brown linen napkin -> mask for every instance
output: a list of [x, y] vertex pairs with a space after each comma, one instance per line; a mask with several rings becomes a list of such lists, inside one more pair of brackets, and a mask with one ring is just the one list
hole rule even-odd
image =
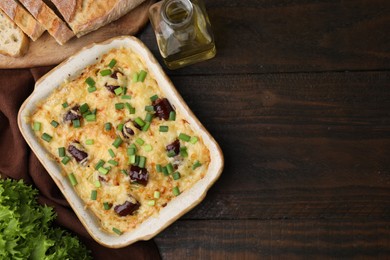
[[24, 140], [17, 125], [17, 114], [20, 107], [23, 102], [30, 94], [34, 88], [35, 81], [51, 69], [53, 67], [40, 67], [42, 68], [11, 70], [0, 70], [0, 174], [4, 177], [15, 179], [23, 179], [26, 183], [31, 184], [40, 190], [39, 202], [55, 208], [57, 215], [56, 223], [61, 226], [73, 231], [87, 246], [92, 252], [94, 259], [161, 259], [155, 243], [151, 240], [146, 242], [142, 241], [121, 249], [112, 249], [106, 248], [100, 245], [91, 238], [74, 213], [58, 188]]

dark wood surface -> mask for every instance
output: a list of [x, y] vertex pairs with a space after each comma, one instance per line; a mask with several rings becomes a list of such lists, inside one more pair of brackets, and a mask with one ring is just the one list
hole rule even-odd
[[[221, 177], [211, 189], [203, 202], [155, 238], [164, 259], [216, 259], [303, 258], [308, 259], [331, 258], [390, 258], [390, 2], [386, 0], [335, 1], [329, 0], [289, 0], [259, 1], [207, 0], [206, 5], [216, 38], [217, 56], [211, 60], [174, 71], [165, 70], [189, 106], [221, 146], [225, 157], [225, 167]], [[161, 61], [152, 29], [149, 25], [138, 35]]]

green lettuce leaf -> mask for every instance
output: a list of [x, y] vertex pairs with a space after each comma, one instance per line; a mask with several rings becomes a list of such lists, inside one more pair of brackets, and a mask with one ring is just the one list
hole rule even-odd
[[52, 208], [40, 205], [37, 201], [38, 190], [35, 189], [23, 183], [23, 181], [8, 180], [0, 180], [0, 259], [18, 259], [23, 260], [27, 259], [38, 260], [47, 260], [51, 259], [55, 260], [68, 259], [92, 259], [90, 253], [82, 243], [77, 238], [66, 231], [58, 227], [54, 227], [52, 223], [56, 216]]

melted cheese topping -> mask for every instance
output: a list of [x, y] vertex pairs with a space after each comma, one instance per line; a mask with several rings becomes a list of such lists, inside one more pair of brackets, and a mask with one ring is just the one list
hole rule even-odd
[[[61, 165], [64, 176], [74, 175], [77, 182], [74, 188], [85, 203], [85, 207], [91, 210], [100, 220], [102, 229], [112, 233], [114, 228], [126, 233], [130, 231], [150, 216], [156, 213], [177, 195], [174, 191], [176, 186], [182, 192], [189, 189], [199, 180], [204, 177], [210, 162], [210, 153], [202, 139], [185, 119], [180, 112], [176, 110], [176, 121], [164, 120], [154, 116], [150, 123], [150, 127], [145, 131], [134, 128], [135, 135], [127, 139], [118, 128], [129, 120], [134, 120], [139, 117], [144, 120], [147, 112], [144, 107], [152, 105], [151, 97], [157, 95], [160, 99], [165, 97], [153, 76], [141, 58], [131, 50], [126, 48], [112, 50], [105, 54], [97, 63], [86, 68], [77, 79], [64, 83], [53, 91], [50, 96], [38, 105], [36, 110], [31, 114], [30, 121], [32, 128], [37, 122], [41, 126], [35, 128], [35, 132], [41, 143], [47, 150], [52, 158]], [[148, 173], [148, 181], [146, 187], [133, 181], [128, 174], [132, 159], [137, 158], [128, 154], [128, 148], [135, 145], [138, 160], [141, 156], [146, 158], [145, 168]], [[80, 119], [81, 126], [77, 128], [70, 122], [64, 120], [66, 113], [76, 105], [80, 106], [86, 103], [89, 107], [89, 113], [96, 113], [96, 120], [88, 121], [84, 118]], [[193, 138], [193, 142], [180, 140], [181, 153], [173, 157], [168, 156], [166, 146], [177, 140], [181, 132]], [[120, 216], [114, 211], [115, 206], [120, 205], [127, 201], [135, 203], [135, 199], [140, 205], [139, 209], [127, 216]], [[89, 155], [86, 164], [77, 162], [68, 151], [69, 145], [77, 143]], [[180, 173], [180, 178], [175, 180], [172, 172], [168, 175], [157, 171], [158, 165], [165, 167], [170, 163], [175, 166], [174, 172]], [[123, 93], [117, 95], [107, 90], [106, 85], [120, 86], [132, 99], [124, 99]], [[143, 82], [133, 82], [134, 75], [139, 75], [141, 70], [147, 71], [147, 75]], [[85, 80], [90, 77], [94, 80], [96, 91], [90, 92]], [[116, 79], [110, 75], [102, 76], [100, 72], [108, 69], [119, 72]], [[65, 147], [69, 162], [62, 163], [65, 157], [60, 157], [58, 148]], [[105, 162], [102, 167], [108, 170], [107, 175], [98, 170], [96, 166], [101, 159]], [[113, 144], [119, 136], [123, 141], [117, 149]], [[40, 137], [45, 133], [52, 137], [49, 143]], [[108, 65], [113, 58], [118, 62], [112, 69]], [[160, 126], [168, 126], [168, 132], [160, 132]], [[118, 109], [114, 106], [118, 103], [124, 103], [124, 108]], [[106, 130], [104, 125], [109, 122], [112, 126], [111, 130]], [[131, 112], [126, 102], [135, 109], [135, 114]], [[90, 197], [94, 190], [97, 194], [96, 199]], [[56, 127], [51, 124], [53, 120], [60, 124]], [[198, 160], [201, 166], [194, 167]], [[109, 148], [114, 154], [113, 158], [109, 152]], [[68, 103], [68, 107], [64, 108], [63, 103]], [[112, 207], [105, 209], [104, 204]], [[160, 197], [156, 196], [155, 192], [160, 193]]]

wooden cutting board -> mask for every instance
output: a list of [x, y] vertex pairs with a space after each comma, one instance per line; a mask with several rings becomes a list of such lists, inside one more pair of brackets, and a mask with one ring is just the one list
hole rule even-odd
[[18, 58], [14, 58], [2, 55], [0, 55], [0, 69], [11, 68], [28, 68], [40, 66], [54, 65], [59, 63], [87, 45], [96, 42], [100, 42], [116, 36], [125, 35], [133, 35], [139, 31], [148, 21], [148, 9], [154, 2], [154, 0], [146, 0], [146, 1], [118, 20], [111, 23], [95, 31], [83, 36], [80, 38], [75, 37], [61, 47], [46, 31], [36, 42], [30, 41], [29, 50], [25, 56]]

